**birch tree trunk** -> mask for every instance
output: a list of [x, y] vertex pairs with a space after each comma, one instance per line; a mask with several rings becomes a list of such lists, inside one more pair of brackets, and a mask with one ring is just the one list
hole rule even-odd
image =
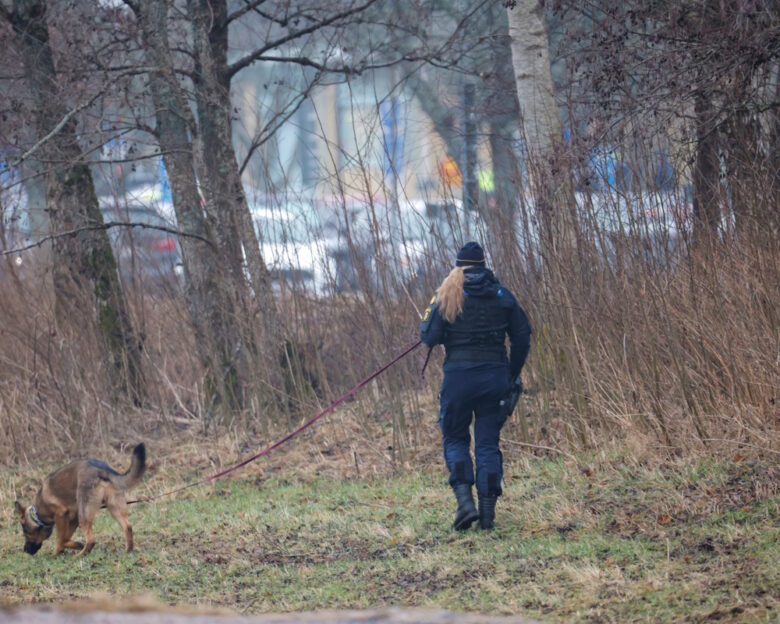
[[564, 147], [560, 114], [555, 100], [548, 46], [548, 36], [544, 18], [544, 10], [538, 0], [518, 0], [513, 8], [507, 7], [512, 60], [521, 115], [521, 127], [528, 154], [530, 174], [538, 213], [543, 230], [542, 239], [548, 248], [542, 252], [549, 258], [574, 250], [576, 238], [574, 224], [574, 194], [569, 165]]
[[52, 243], [53, 275], [56, 315], [59, 323], [74, 328], [74, 320], [83, 318], [84, 299], [91, 300], [94, 307], [92, 317], [96, 323], [101, 345], [115, 384], [139, 404], [144, 396], [144, 383], [141, 366], [140, 344], [133, 331], [118, 277], [115, 259], [105, 229], [93, 229], [103, 224], [92, 177], [76, 135], [75, 120], [67, 108], [60, 92], [49, 38], [46, 4], [43, 0], [15, 0], [10, 18], [20, 42], [25, 70], [34, 103], [37, 135], [41, 140], [48, 137], [41, 145], [38, 158], [47, 169], [45, 177], [46, 205], [52, 232], [78, 231], [72, 236], [55, 238]]
[[523, 117], [522, 123], [524, 135], [530, 149], [546, 154], [560, 141], [562, 130], [558, 108], [555, 102], [548, 47], [548, 36], [544, 20], [544, 11], [538, 0], [519, 0], [513, 8], [508, 9], [510, 43], [517, 93]]

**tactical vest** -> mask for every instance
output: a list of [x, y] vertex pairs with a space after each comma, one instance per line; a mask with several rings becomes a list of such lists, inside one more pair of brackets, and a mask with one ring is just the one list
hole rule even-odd
[[501, 298], [496, 295], [484, 297], [471, 296], [467, 295], [463, 305], [462, 312], [453, 323], [449, 323], [445, 326], [443, 341], [446, 351], [446, 361], [491, 362], [507, 362], [505, 338], [508, 327], [508, 310], [502, 303]]

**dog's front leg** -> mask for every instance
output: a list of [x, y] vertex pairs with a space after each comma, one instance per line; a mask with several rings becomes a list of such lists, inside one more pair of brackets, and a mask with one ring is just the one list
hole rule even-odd
[[83, 549], [84, 545], [82, 542], [81, 542], [69, 540], [64, 544], [65, 548], [75, 550], [79, 550]]
[[77, 550], [81, 550], [84, 548], [84, 544], [81, 542], [71, 540], [67, 540], [64, 544], [60, 545], [58, 544], [57, 548], [55, 551], [55, 556], [60, 554], [66, 549]]
[[64, 515], [59, 513], [55, 515], [55, 526], [57, 533], [57, 545], [55, 551], [55, 556], [61, 554], [66, 547], [66, 544], [69, 540], [71, 534], [69, 530], [69, 523]]
[[83, 543], [70, 540], [78, 525], [78, 519], [69, 520], [66, 516], [58, 516], [55, 522], [57, 533], [57, 546], [54, 555], [58, 555], [66, 549], [78, 550], [83, 549]]

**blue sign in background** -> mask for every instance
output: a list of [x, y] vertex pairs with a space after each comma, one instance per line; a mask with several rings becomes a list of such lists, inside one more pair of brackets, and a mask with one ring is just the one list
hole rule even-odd
[[380, 112], [382, 124], [384, 160], [384, 174], [392, 177], [403, 170], [403, 150], [404, 144], [401, 126], [401, 104], [398, 97], [389, 97], [380, 103]]

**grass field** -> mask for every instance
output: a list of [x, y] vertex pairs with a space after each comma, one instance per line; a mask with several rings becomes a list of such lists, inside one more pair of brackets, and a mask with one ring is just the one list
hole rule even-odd
[[[396, 605], [429, 606], [488, 613], [520, 613], [551, 621], [777, 621], [780, 616], [780, 470], [775, 462], [738, 456], [726, 459], [683, 460], [645, 465], [616, 453], [573, 459], [539, 458], [518, 453], [508, 458], [505, 496], [499, 501], [497, 531], [457, 533], [449, 528], [453, 504], [441, 468], [435, 463], [388, 477], [336, 478], [261, 468], [248, 476], [189, 491], [179, 498], [132, 508], [137, 552], [125, 555], [119, 527], [103, 512], [97, 524], [98, 543], [91, 556], [77, 561], [71, 552], [54, 559], [52, 539], [35, 558], [22, 553], [22, 536], [9, 507], [22, 479], [33, 480], [45, 472], [1, 472], [0, 602], [7, 604], [56, 602], [103, 593], [153, 593], [164, 603], [217, 606], [248, 613]], [[150, 477], [154, 486], [163, 490], [159, 477]]]

